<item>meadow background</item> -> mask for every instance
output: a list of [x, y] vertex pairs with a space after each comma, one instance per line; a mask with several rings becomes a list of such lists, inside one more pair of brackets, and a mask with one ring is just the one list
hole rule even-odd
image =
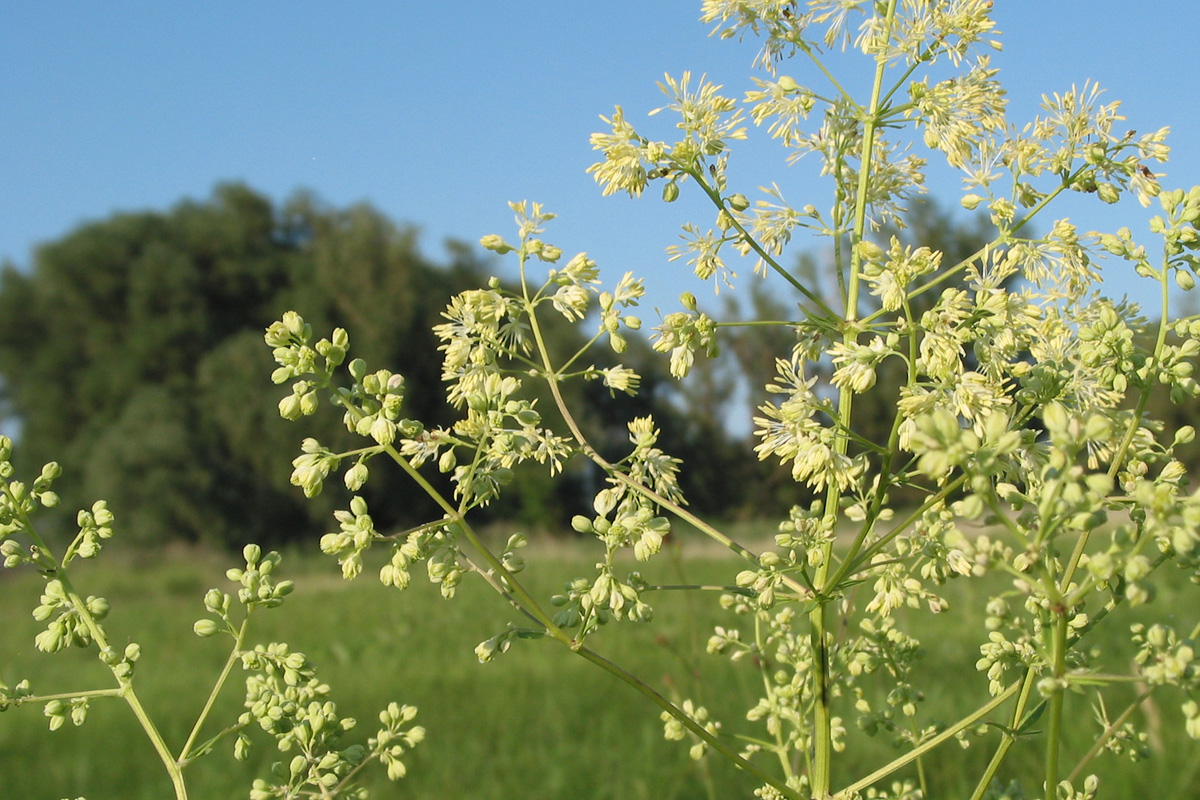
[[[365, 781], [376, 798], [479, 798], [684, 800], [694, 798], [749, 796], [747, 780], [718, 759], [692, 762], [685, 743], [664, 741], [656, 711], [621, 684], [548, 642], [521, 642], [488, 666], [477, 663], [471, 649], [509, 621], [482, 582], [466, 581], [454, 601], [446, 601], [419, 575], [404, 597], [372, 580], [369, 569], [357, 582], [343, 582], [333, 560], [294, 550], [286, 552], [281, 572], [298, 583], [282, 610], [257, 614], [250, 638], [256, 642], [286, 640], [313, 659], [343, 713], [358, 717], [363, 738], [370, 734], [375, 711], [391, 700], [417, 705], [429, 738], [408, 757], [409, 775], [393, 785], [376, 769]], [[150, 553], [125, 551], [79, 571], [83, 590], [107, 596], [113, 604], [110, 626], [118, 643], [128, 637], [143, 644], [138, 687], [171, 744], [181, 742], [226, 655], [221, 638], [199, 640], [187, 622], [202, 615], [202, 597], [208, 586], [229, 586], [222, 576], [230, 558], [208, 550], [176, 549]], [[50, 800], [87, 793], [88, 799], [152, 800], [170, 792], [144, 736], [122, 703], [96, 702], [85, 727], [49, 732], [38, 707], [23, 707], [0, 714], [0, 767], [4, 797]], [[762, 681], [754, 666], [703, 654], [713, 624], [727, 624], [714, 594], [662, 593], [652, 598], [660, 622], [600, 633], [594, 646], [664, 693], [696, 698], [733, 729]], [[928, 719], [949, 719], [968, 702], [978, 699], [987, 679], [974, 669], [984, 605], [993, 586], [950, 583], [946, 593], [963, 624], [947, 628], [934, 617], [900, 613], [926, 648], [931, 677], [926, 681]], [[1184, 798], [1200, 794], [1200, 766], [1174, 703], [1150, 701], [1143, 709], [1153, 755], [1147, 764], [1104, 754], [1092, 765], [1108, 798], [1138, 797], [1150, 786], [1157, 797]], [[10, 614], [0, 639], [0, 678], [28, 676], [37, 687], [108, 685], [112, 680], [91, 653], [69, 652], [48, 658], [31, 647], [38, 624], [20, 614]], [[232, 759], [231, 741], [188, 770], [195, 798], [239, 798], [278, 755], [265, 741], [244, 764]], [[953, 744], [934, 752], [927, 762], [934, 797], [964, 797], [987, 759], [998, 734], [988, 732], [966, 751]], [[589, 572], [591, 559], [578, 541], [546, 540], [530, 548], [529, 586], [541, 597], [556, 593], [570, 576]], [[715, 549], [684, 534], [647, 577], [678, 582], [728, 581], [729, 564]], [[1082, 696], [1068, 698], [1067, 768], [1085, 751], [1095, 724]], [[0, 608], [28, 608], [40, 587], [34, 576], [8, 573], [0, 581]], [[1018, 747], [1005, 778], [1036, 787], [1042, 756], [1037, 747]], [[886, 735], [868, 740], [846, 719], [860, 763], [842, 765], [849, 772], [893, 752]], [[239, 711], [241, 680], [233, 679], [214, 719], [231, 721]], [[1169, 604], [1187, 581], [1169, 581], [1160, 602]], [[1129, 645], [1123, 638], [1093, 644], [1119, 653]]]

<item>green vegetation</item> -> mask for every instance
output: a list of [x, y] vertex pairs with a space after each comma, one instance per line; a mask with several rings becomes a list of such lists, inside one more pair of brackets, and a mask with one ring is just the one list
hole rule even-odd
[[[198, 238], [187, 206], [168, 217], [118, 218], [43, 254], [34, 277], [4, 275], [0, 373], [33, 376], [8, 387], [39, 458], [61, 418], [65, 456], [116, 493], [118, 520], [101, 499], [76, 516], [77, 535], [60, 548], [42, 525], [80, 502], [58, 463], [15, 470], [10, 439], [0, 436], [0, 557], [42, 577], [35, 648], [64, 655], [65, 676], [13, 656], [0, 680], [0, 709], [41, 705], [52, 729], [82, 724], [95, 704], [102, 739], [123, 745], [143, 738], [102, 722], [123, 700], [179, 799], [234, 793], [234, 771], [189, 769], [215, 746], [258, 768], [249, 800], [351, 797], [376, 761], [392, 779], [426, 771], [407, 791], [440, 796], [728, 796], [786, 800], [1077, 800], [1132, 795], [1150, 777], [1160, 793], [1195, 794], [1183, 734], [1200, 740], [1200, 627], [1191, 584], [1200, 583], [1200, 493], [1190, 491], [1186, 453], [1197, 432], [1161, 406], [1199, 398], [1200, 316], [1179, 316], [1175, 290], [1193, 290], [1200, 262], [1200, 191], [1163, 188], [1166, 129], [1136, 134], [1090, 84], [1048, 97], [1032, 123], [1011, 122], [988, 52], [998, 46], [987, 0], [938, 3], [708, 0], [702, 16], [725, 36], [764, 36], [763, 72], [741, 102], [687, 73], [660, 84], [677, 124], [632, 125], [619, 106], [592, 140], [601, 191], [639, 196], [654, 181], [670, 203], [686, 188], [711, 202], [713, 229], [688, 223], [674, 252], [703, 280], [733, 284], [733, 261], [747, 255], [790, 304], [751, 291], [754, 319], [709, 317], [689, 291], [655, 326], [650, 345], [666, 363], [646, 373], [635, 341], [644, 286], [632, 273], [606, 282], [586, 252], [569, 257], [545, 237], [555, 216], [536, 202], [513, 202], [516, 235], [486, 234], [479, 242], [516, 269], [455, 293], [442, 313], [411, 311], [416, 278], [446, 277], [391, 257], [412, 254], [403, 237], [370, 213], [278, 215], [235, 189], [200, 211], [201, 229], [235, 234]], [[253, 487], [205, 460], [247, 444], [260, 464], [291, 459], [291, 483], [337, 520], [319, 544], [349, 578], [373, 573], [381, 584], [347, 589], [299, 564], [307, 595], [281, 575], [279, 554], [247, 543], [230, 592], [209, 588], [192, 629], [202, 641], [172, 646], [191, 613], [177, 603], [206, 584], [171, 564], [90, 566], [129, 508], [135, 532], [175, 528], [189, 538], [229, 542], [246, 533], [288, 539], [290, 519], [272, 524]], [[775, 371], [741, 459], [724, 451], [721, 425], [672, 442], [665, 433], [679, 411], [655, 391], [659, 376], [699, 380], [696, 409], [721, 406], [720, 376], [699, 366], [727, 341], [747, 364], [769, 343]], [[948, 237], [940, 250], [890, 234], [924, 185], [922, 146], [966, 174], [962, 207], [988, 211], [984, 244]], [[832, 202], [790, 206], [774, 183], [753, 200], [731, 185], [733, 149], [753, 120], [790, 153], [821, 160]], [[1159, 208], [1144, 246], [1130, 229], [1088, 233], [1047, 210], [1072, 190], [1110, 204], [1128, 197]], [[294, 301], [261, 335], [274, 361], [275, 407], [228, 377], [255, 366], [248, 336], [219, 316], [229, 293], [255, 314]], [[681, 456], [761, 510], [787, 504], [770, 533], [730, 526], [695, 494]], [[496, 516], [543, 521], [560, 474], [576, 540], [488, 535]], [[1099, 292], [1103, 258], [1155, 283], [1157, 322]], [[23, 753], [25, 768], [108, 770], [123, 760], [65, 739], [51, 756]], [[839, 41], [860, 51], [871, 90], [854, 95], [821, 56]], [[832, 251], [823, 281], [781, 256], [796, 234], [809, 233]], [[271, 410], [297, 424], [300, 455], [259, 434]], [[1158, 752], [1162, 770], [1109, 775], [1106, 750], [1137, 760]], [[772, 464], [787, 480], [755, 492], [751, 457]], [[226, 691], [239, 667], [247, 670], [244, 714]], [[672, 757], [655, 744], [654, 713], [681, 752]], [[790, 55], [809, 68], [806, 87], [780, 69]], [[198, 319], [174, 284], [202, 286]], [[378, 343], [424, 353], [410, 362], [373, 351]], [[151, 230], [152, 255], [137, 249], [128, 228]], [[121, 369], [108, 377], [91, 356], [107, 352]], [[675, 545], [689, 535], [708, 545], [682, 557]], [[278, 267], [283, 293], [254, 282]], [[83, 272], [72, 251], [106, 256]], [[223, 256], [247, 250], [257, 256], [236, 269]], [[443, 755], [416, 750], [428, 729]], [[313, 658], [341, 671], [317, 679]], [[103, 666], [70, 659], [89, 649]], [[168, 324], [149, 310], [166, 301]]]
[[[416, 582], [403, 602], [368, 576], [349, 584], [332, 574], [327, 558], [288, 553], [281, 571], [298, 582], [286, 613], [261, 618], [254, 641], [286, 640], [309, 655], [336, 690], [340, 708], [369, 728], [374, 712], [394, 696], [417, 706], [431, 741], [408, 757], [409, 773], [402, 784], [390, 785], [382, 774], [367, 773], [375, 797], [559, 800], [566, 798], [677, 800], [706, 797], [704, 770], [710, 770], [717, 797], [740, 796], [741, 779], [719, 761], [691, 762], [686, 749], [662, 739], [662, 725], [633, 692], [548, 643], [516, 648], [498, 663], [480, 666], [470, 650], [503, 624], [502, 613], [480, 583], [464, 584], [455, 603], [444, 603], [432, 585]], [[127, 553], [82, 571], [81, 582], [112, 600], [114, 635], [147, 642], [139, 685], [148, 706], [166, 721], [164, 735], [180, 742], [225, 654], [220, 643], [195, 638], [186, 621], [199, 615], [204, 588], [223, 583], [224, 555], [179, 551], [151, 558]], [[49, 732], [37, 705], [0, 714], [0, 768], [6, 797], [41, 800], [75, 797], [159, 800], [170, 788], [135, 722], [121, 706], [95, 704], [85, 727]], [[759, 689], [756, 669], [704, 654], [704, 643], [723, 615], [715, 595], [656, 597], [656, 611], [665, 623], [626, 629], [621, 636], [602, 637], [596, 647], [663, 691], [697, 697], [721, 719], [732, 720]], [[1135, 719], [1150, 731], [1151, 761], [1138, 765], [1121, 756], [1105, 755], [1094, 766], [1111, 798], [1138, 797], [1148, 785], [1162, 798], [1186, 798], [1200, 793], [1200, 768], [1192, 754], [1176, 708], [1150, 703]], [[947, 593], [962, 624], [947, 626], [938, 618], [920, 621], [921, 637], [940, 671], [928, 701], [934, 716], [949, 716], [987, 682], [974, 668], [987, 587], [953, 582]], [[0, 636], [0, 681], [33, 675], [37, 685], [104, 683], [104, 667], [83, 651], [51, 658], [31, 648], [38, 625], [29, 617], [11, 617]], [[236, 762], [225, 745], [193, 777], [196, 798], [241, 798], [252, 777], [264, 774], [275, 753], [261, 740], [248, 762]], [[989, 731], [966, 750], [950, 747], [928, 763], [934, 797], [963, 797], [988, 756]], [[552, 576], [587, 573], [590, 559], [580, 543], [548, 542], [531, 554], [530, 584], [540, 595], [559, 590]], [[713, 549], [689, 538], [682, 577], [700, 583], [722, 579], [721, 559]], [[0, 582], [0, 608], [20, 608], [39, 587], [35, 575], [9, 575]], [[1087, 746], [1093, 713], [1084, 696], [1069, 699], [1071, 750]], [[854, 742], [854, 773], [891, 751], [885, 741]], [[1035, 785], [1040, 764], [1032, 747], [1019, 751], [1019, 772], [1028, 788]], [[237, 673], [234, 687], [224, 695], [216, 716], [231, 720], [241, 709]], [[1092, 645], [1126, 653], [1128, 639], [1115, 625], [1113, 638]], [[672, 550], [656, 571], [676, 582], [678, 561]], [[1177, 589], [1167, 589], [1160, 601], [1173, 603]], [[695, 678], [693, 667], [704, 667], [704, 679]]]

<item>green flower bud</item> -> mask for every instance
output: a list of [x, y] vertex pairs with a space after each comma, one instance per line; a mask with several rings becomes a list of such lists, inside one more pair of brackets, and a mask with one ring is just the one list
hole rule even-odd
[[235, 740], [234, 749], [234, 756], [237, 761], [245, 761], [249, 757], [252, 745], [251, 740], [244, 734], [239, 734]]
[[538, 425], [541, 420], [540, 414], [532, 409], [524, 409], [516, 415], [517, 421], [523, 426], [530, 427]]
[[492, 234], [483, 236], [480, 240], [480, 245], [486, 249], [502, 255], [512, 251], [512, 246], [506, 243], [500, 235]]
[[299, 419], [302, 415], [301, 408], [301, 398], [294, 393], [285, 397], [279, 401], [278, 407], [280, 415], [283, 418], [292, 421]]
[[680, 192], [678, 184], [674, 181], [671, 181], [664, 185], [662, 192], [662, 198], [664, 202], [671, 203], [675, 201], [678, 197]]
[[1109, 183], [1100, 183], [1097, 187], [1097, 195], [1105, 204], [1114, 204], [1118, 202], [1120, 198], [1120, 193], [1117, 187]]
[[98, 620], [103, 619], [109, 614], [110, 609], [110, 605], [106, 598], [100, 597], [89, 596], [86, 601], [85, 605], [89, 613]]
[[748, 208], [750, 204], [749, 201], [744, 194], [738, 193], [728, 198], [727, 201], [729, 207], [736, 211], [743, 211]]
[[780, 90], [786, 93], [792, 93], [800, 91], [800, 87], [792, 77], [785, 75], [778, 78], [777, 85]]
[[371, 426], [370, 431], [371, 438], [381, 445], [388, 445], [395, 439], [396, 431], [396, 426], [393, 422], [382, 417], [377, 417]]
[[965, 210], [975, 210], [983, 200], [983, 198], [976, 194], [967, 194], [960, 199], [960, 203]]
[[364, 485], [369, 476], [369, 471], [365, 463], [359, 462], [344, 473], [344, 481], [347, 488], [351, 491], [356, 491]]
[[193, 628], [194, 633], [198, 636], [207, 638], [217, 634], [221, 630], [215, 621], [207, 618], [203, 618], [194, 623]]
[[881, 247], [873, 242], [864, 239], [860, 241], [856, 247], [861, 258], [866, 261], [875, 263], [880, 262], [884, 259], [886, 254]]

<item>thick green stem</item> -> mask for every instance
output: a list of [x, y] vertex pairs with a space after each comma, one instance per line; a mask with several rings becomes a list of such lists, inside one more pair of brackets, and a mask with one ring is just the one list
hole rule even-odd
[[[1045, 797], [1050, 798], [1055, 796], [1055, 788], [1058, 784], [1059, 762], [1061, 743], [1063, 706], [1066, 691], [1066, 687], [1060, 683], [1055, 686], [1049, 700], [1044, 785]], [[1065, 658], [1068, 645], [1067, 640], [1068, 622], [1066, 609], [1059, 609], [1056, 613], [1053, 637], [1053, 672], [1056, 682], [1061, 682], [1065, 674]]]
[[[810, 781], [814, 798], [824, 800], [830, 797], [833, 751], [831, 668], [829, 648], [832, 641], [829, 615], [831, 610], [827, 602], [821, 602], [810, 612], [811, 638], [813, 651], [814, 709], [813, 725], [814, 765]], [[871, 180], [876, 132], [879, 123], [880, 103], [887, 63], [881, 58], [877, 63], [870, 102], [864, 116], [858, 187], [854, 203], [854, 223], [851, 241], [850, 270], [846, 291], [844, 341], [848, 345], [853, 345], [858, 335], [853, 324], [856, 320], [861, 267], [861, 257], [858, 245], [865, 233], [869, 185]], [[823, 558], [814, 580], [822, 596], [829, 597], [835, 587], [827, 582], [833, 559], [833, 541], [824, 546]], [[839, 390], [837, 426], [843, 432], [851, 428], [853, 392], [843, 385]], [[831, 480], [824, 511], [826, 516], [835, 520], [839, 512], [841, 487]], [[849, 437], [844, 433], [835, 438], [834, 449], [837, 456], [844, 456], [847, 450]], [[896, 12], [896, 0], [890, 0], [887, 8], [885, 26], [889, 31]]]

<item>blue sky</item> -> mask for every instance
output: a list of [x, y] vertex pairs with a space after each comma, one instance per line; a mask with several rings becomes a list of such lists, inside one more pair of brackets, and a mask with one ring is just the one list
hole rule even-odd
[[[698, 21], [700, 0], [608, 0], [601, 2], [330, 2], [213, 2], [5, 0], [0, 10], [0, 258], [27, 267], [36, 243], [58, 238], [78, 224], [120, 210], [165, 209], [184, 197], [206, 198], [217, 181], [240, 180], [280, 201], [303, 186], [337, 207], [368, 200], [392, 218], [419, 226], [424, 252], [437, 260], [447, 237], [475, 242], [482, 234], [513, 230], [506, 200], [536, 199], [560, 215], [546, 237], [569, 253], [587, 249], [613, 283], [628, 269], [647, 278], [651, 305], [670, 311], [680, 290], [712, 293], [664, 254], [685, 220], [710, 227], [712, 214], [694, 195], [667, 207], [654, 198], [603, 197], [585, 169], [594, 159], [587, 137], [618, 102], [637, 123], [662, 100], [655, 85], [664, 72], [706, 72], [737, 98], [748, 86], [756, 45], [713, 39]], [[1122, 105], [1131, 127], [1143, 132], [1171, 124], [1174, 153], [1166, 184], [1188, 186], [1200, 182], [1200, 115], [1191, 2], [1133, 4], [1120, 0], [1000, 0], [996, 16], [1006, 49], [994, 58], [1009, 91], [1013, 121], [1033, 118], [1040, 95], [1095, 79]], [[805, 166], [787, 169], [778, 150], [751, 132], [755, 143], [735, 150], [733, 175], [749, 196], [759, 183], [776, 179], [792, 202], [826, 204]], [[1083, 229], [1114, 227], [1144, 217], [1135, 204], [1119, 214], [1090, 201], [1061, 210]], [[931, 169], [934, 196], [956, 203], [957, 181]], [[1114, 273], [1112, 290], [1147, 298], [1152, 294]], [[669, 137], [664, 118], [656, 118], [651, 135]], [[787, 70], [803, 82], [811, 74], [798, 66]]]

